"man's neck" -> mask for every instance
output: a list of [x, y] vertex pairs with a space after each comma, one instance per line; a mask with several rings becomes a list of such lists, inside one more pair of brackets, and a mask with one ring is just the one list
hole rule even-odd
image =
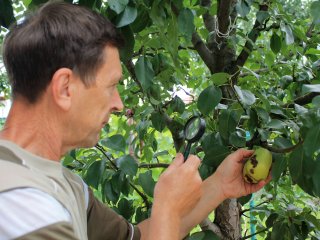
[[28, 151], [43, 158], [59, 161], [63, 154], [61, 136], [58, 136], [59, 131], [58, 131], [55, 119], [50, 118], [50, 113], [42, 106], [26, 104], [22, 101], [14, 101], [3, 129], [0, 133], [0, 139], [11, 141]]

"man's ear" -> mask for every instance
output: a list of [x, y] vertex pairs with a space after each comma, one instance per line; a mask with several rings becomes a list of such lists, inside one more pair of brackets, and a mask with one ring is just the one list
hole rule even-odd
[[50, 84], [53, 101], [62, 109], [66, 111], [71, 107], [71, 99], [73, 88], [74, 74], [72, 70], [67, 68], [60, 68], [55, 72], [53, 76]]

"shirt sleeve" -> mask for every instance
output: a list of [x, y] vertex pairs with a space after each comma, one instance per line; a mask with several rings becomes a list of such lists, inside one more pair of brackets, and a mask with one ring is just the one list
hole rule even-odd
[[88, 237], [89, 240], [140, 240], [140, 231], [138, 227], [134, 226], [121, 216], [111, 209], [95, 198], [91, 189], [89, 189], [89, 203], [87, 211]]

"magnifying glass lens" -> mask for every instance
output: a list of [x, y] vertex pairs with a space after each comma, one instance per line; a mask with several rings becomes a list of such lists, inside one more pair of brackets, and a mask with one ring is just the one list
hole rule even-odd
[[186, 133], [184, 134], [186, 134], [185, 138], [188, 140], [190, 140], [194, 138], [197, 134], [199, 131], [200, 119], [198, 118], [196, 118], [188, 124], [186, 128]]

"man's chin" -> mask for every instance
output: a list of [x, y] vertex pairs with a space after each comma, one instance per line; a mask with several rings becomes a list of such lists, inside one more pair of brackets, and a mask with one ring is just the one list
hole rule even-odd
[[96, 146], [96, 145], [99, 141], [99, 138], [95, 138], [97, 139], [90, 139], [90, 141], [83, 142], [82, 146], [79, 147], [83, 148], [90, 148]]

